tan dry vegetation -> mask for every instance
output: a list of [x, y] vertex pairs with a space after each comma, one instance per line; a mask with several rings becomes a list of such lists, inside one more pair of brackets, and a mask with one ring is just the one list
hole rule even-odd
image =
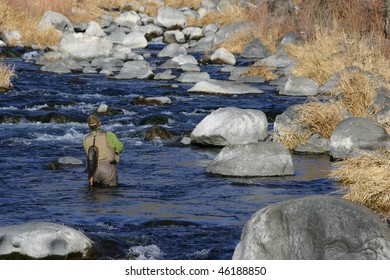
[[340, 102], [321, 102], [315, 99], [305, 103], [300, 106], [300, 116], [297, 122], [305, 124], [313, 134], [318, 133], [323, 137], [329, 139], [336, 126], [339, 122], [345, 118], [345, 116], [343, 112], [343, 108]]
[[202, 0], [164, 0], [164, 2], [166, 5], [174, 8], [188, 7], [198, 10], [202, 3]]
[[378, 81], [376, 81], [364, 74], [359, 72], [354, 71], [349, 73], [345, 73], [341, 75], [340, 80], [338, 86], [334, 89], [333, 94], [341, 93], [340, 101], [343, 108], [344, 108], [355, 116], [360, 117], [370, 118], [376, 111], [370, 111], [370, 109], [373, 105], [379, 86]]
[[236, 32], [233, 36], [223, 43], [216, 47], [218, 48], [222, 47], [235, 54], [239, 54], [242, 53], [244, 46], [250, 42], [253, 38], [253, 35], [247, 32]]
[[12, 88], [12, 78], [16, 76], [13, 66], [7, 65], [3, 62], [0, 62], [0, 91], [5, 91], [11, 88]]
[[383, 39], [371, 37], [352, 38], [341, 30], [337, 28], [332, 30], [326, 30], [322, 28], [317, 28], [316, 31], [315, 39], [309, 40], [301, 46], [291, 45], [287, 47], [289, 54], [298, 61], [298, 66], [293, 70], [293, 74], [299, 76], [305, 76], [316, 81], [321, 85], [325, 83], [332, 75], [350, 66], [357, 66], [364, 70], [369, 71], [383, 77], [386, 81], [390, 81], [390, 75], [389, 60], [381, 51], [379, 47]]
[[290, 128], [288, 127], [279, 130], [278, 133], [273, 135], [274, 139], [285, 146], [291, 151], [295, 150], [298, 145], [306, 143], [312, 134], [311, 132], [307, 130], [301, 133], [296, 128], [295, 130], [294, 126]]
[[221, 11], [211, 12], [207, 13], [206, 15], [201, 18], [197, 19], [193, 18], [189, 18], [188, 23], [189, 26], [198, 26], [202, 27], [214, 23], [218, 24], [222, 26], [229, 24], [241, 22], [248, 19], [248, 13], [246, 9], [242, 5], [236, 4], [225, 5]]
[[246, 71], [247, 76], [259, 76], [263, 77], [266, 81], [270, 81], [275, 80], [282, 74], [278, 73], [275, 68], [267, 66], [268, 65], [261, 65], [257, 66], [255, 65], [251, 65], [253, 66], [249, 66], [247, 72]]
[[270, 12], [266, 2], [266, 1], [259, 5], [254, 9], [248, 10], [247, 18], [255, 23], [255, 28], [256, 32], [253, 37], [259, 38], [264, 45], [272, 52], [275, 52], [279, 44], [280, 39], [288, 32], [293, 31], [297, 31], [295, 20], [293, 17], [286, 15], [281, 15], [277, 17], [273, 17]]
[[331, 172], [331, 176], [343, 184], [343, 188], [350, 190], [344, 197], [354, 202], [364, 205], [377, 213], [388, 217], [390, 214], [390, 150], [386, 150], [373, 153], [367, 153], [357, 157], [347, 159], [336, 164], [337, 168]]

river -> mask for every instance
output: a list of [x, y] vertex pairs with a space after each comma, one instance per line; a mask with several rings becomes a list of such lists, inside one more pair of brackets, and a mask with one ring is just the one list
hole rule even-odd
[[[338, 184], [327, 177], [332, 165], [327, 155], [292, 155], [296, 175], [285, 177], [253, 178], [230, 178], [206, 175], [205, 169], [209, 161], [217, 155], [220, 149], [178, 145], [177, 141], [144, 141], [145, 130], [151, 125], [142, 125], [144, 119], [153, 116], [164, 116], [170, 120], [163, 126], [178, 137], [189, 133], [203, 118], [216, 109], [229, 106], [262, 110], [269, 118], [271, 130], [273, 118], [291, 105], [305, 102], [304, 98], [277, 96], [275, 86], [266, 83], [254, 85], [263, 90], [263, 94], [227, 96], [188, 94], [187, 90], [193, 85], [172, 81], [150, 80], [113, 80], [99, 74], [85, 74], [79, 73], [60, 75], [40, 71], [39, 67], [18, 57], [5, 59], [6, 63], [15, 65], [17, 78], [13, 80], [14, 89], [0, 96], [0, 227], [33, 221], [43, 221], [60, 223], [82, 231], [94, 241], [97, 248], [96, 259], [231, 259], [235, 247], [239, 241], [243, 225], [255, 212], [264, 207], [283, 200], [317, 194], [328, 194], [338, 190]], [[63, 169], [53, 170], [47, 168], [48, 164], [64, 156], [71, 156], [86, 162], [81, 140], [88, 131], [85, 119], [101, 104], [106, 104], [119, 113], [102, 117], [103, 129], [116, 133], [125, 146], [118, 169], [120, 185], [117, 189], [96, 189], [89, 191], [84, 166], [67, 166]], [[133, 105], [133, 99], [140, 95], [149, 96], [166, 96], [172, 100], [172, 105], [158, 106]], [[201, 65], [202, 71], [207, 71], [212, 78], [224, 80], [229, 76], [220, 65]], [[156, 46], [139, 52], [150, 52], [149, 62], [157, 66], [156, 73], [164, 70], [157, 68], [163, 59], [153, 56], [162, 46]], [[238, 65], [246, 65], [248, 61], [238, 59]], [[52, 119], [60, 117], [66, 121], [56, 122]], [[17, 49], [18, 53], [29, 50]]]

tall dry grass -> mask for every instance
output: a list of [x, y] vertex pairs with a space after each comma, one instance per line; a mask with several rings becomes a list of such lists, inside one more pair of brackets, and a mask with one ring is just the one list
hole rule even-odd
[[381, 83], [365, 74], [355, 71], [341, 74], [341, 76], [338, 85], [331, 93], [336, 94], [341, 93], [340, 98], [341, 106], [351, 113], [355, 116], [360, 117], [371, 118], [376, 112], [375, 110], [371, 110], [375, 100], [376, 95]]
[[243, 6], [237, 3], [226, 5], [219, 11], [215, 11], [207, 13], [206, 15], [202, 17], [197, 19], [193, 18], [188, 18], [188, 26], [198, 26], [202, 27], [214, 23], [218, 24], [221, 26], [228, 24], [236, 23], [244, 21], [248, 19], [248, 13], [247, 9]]
[[364, 70], [369, 71], [383, 77], [386, 81], [390, 81], [390, 75], [389, 60], [381, 50], [379, 46], [383, 43], [384, 38], [375, 37], [373, 34], [362, 37], [352, 37], [348, 34], [338, 27], [334, 27], [331, 31], [323, 28], [317, 27], [315, 34], [315, 39], [309, 40], [303, 45], [291, 45], [287, 47], [288, 53], [298, 61], [298, 66], [293, 70], [293, 74], [299, 76], [306, 76], [316, 81], [321, 85], [325, 83], [332, 75], [350, 66], [356, 66]]
[[379, 214], [390, 216], [390, 150], [386, 150], [373, 153], [367, 153], [357, 157], [347, 159], [336, 164], [336, 168], [331, 172], [331, 176], [344, 185], [342, 187], [350, 191], [345, 195], [345, 198], [360, 204], [364, 205]]
[[16, 75], [13, 67], [4, 63], [0, 61], [0, 92], [2, 91], [6, 91], [12, 88], [12, 77], [13, 79]]
[[300, 106], [300, 116], [297, 120], [298, 123], [302, 123], [306, 125], [312, 133], [319, 133], [323, 137], [329, 139], [335, 128], [337, 124], [345, 118], [343, 106], [340, 102], [321, 102], [318, 100], [314, 99], [310, 101], [305, 103]]

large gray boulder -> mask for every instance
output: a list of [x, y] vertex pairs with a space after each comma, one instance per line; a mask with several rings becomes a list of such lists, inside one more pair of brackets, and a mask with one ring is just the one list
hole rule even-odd
[[283, 176], [290, 175], [294, 175], [294, 169], [291, 155], [286, 147], [276, 142], [261, 142], [259, 143], [254, 143], [228, 146], [224, 147], [215, 159], [210, 162], [206, 170], [207, 173], [215, 174], [224, 176], [243, 177]]
[[229, 81], [220, 81], [211, 79], [207, 81], [201, 81], [197, 83], [186, 92], [193, 93], [200, 93], [221, 94], [229, 95], [244, 94], [254, 94], [263, 93], [263, 91], [253, 86], [250, 86]]
[[285, 85], [280, 87], [278, 93], [278, 94], [282, 95], [293, 96], [314, 96], [318, 94], [319, 85], [314, 81], [306, 77], [290, 76], [292, 77], [289, 77]]
[[60, 31], [61, 32], [73, 32], [74, 30], [73, 26], [69, 19], [63, 15], [59, 13], [50, 10], [45, 12], [45, 13], [42, 17], [38, 25], [38, 29], [43, 30], [54, 28]]
[[181, 55], [187, 55], [187, 50], [182, 46], [176, 43], [171, 43], [173, 44], [169, 44], [162, 49], [157, 55], [157, 57], [175, 57]]
[[123, 11], [119, 16], [114, 19], [114, 22], [118, 24], [119, 26], [124, 27], [131, 28], [137, 25], [141, 25], [142, 24], [140, 16], [135, 12], [133, 11]]
[[336, 127], [330, 138], [330, 155], [335, 159], [340, 159], [352, 157], [358, 155], [363, 150], [375, 150], [387, 147], [388, 145], [389, 136], [385, 128], [376, 122], [368, 119], [357, 117], [350, 117], [340, 122]]
[[38, 222], [25, 223], [25, 224], [6, 226], [0, 228], [0, 256], [6, 256], [10, 254], [17, 253], [32, 258], [40, 259], [50, 257], [66, 257], [70, 254], [81, 254], [82, 257], [87, 257], [92, 246], [92, 241], [81, 232], [66, 226], [54, 223]]
[[72, 57], [77, 60], [91, 60], [97, 57], [108, 57], [112, 55], [113, 49], [113, 42], [106, 37], [89, 36], [81, 33], [64, 33], [59, 46], [59, 50], [64, 53]]
[[259, 260], [263, 259], [284, 260], [313, 260], [318, 259], [327, 260], [340, 259], [353, 260], [390, 259], [390, 235], [388, 227], [372, 211], [365, 207], [340, 198], [328, 196], [311, 196], [303, 198], [289, 200], [268, 206], [255, 213], [245, 225], [242, 233], [240, 242], [235, 249], [233, 256], [234, 260], [242, 259]]
[[195, 128], [192, 132], [190, 138], [196, 143], [203, 145], [223, 146], [235, 144], [244, 144], [262, 141], [267, 137], [267, 132], [268, 124], [266, 116], [261, 110], [243, 109], [231, 107], [217, 109], [203, 119]]
[[270, 54], [270, 52], [257, 37], [256, 39], [254, 39], [246, 45], [245, 45], [241, 55], [242, 57], [247, 58], [261, 59], [269, 56]]
[[116, 75], [112, 78], [117, 79], [152, 79], [154, 76], [153, 70], [149, 63], [145, 61], [127, 61], [123, 66], [118, 75]]
[[181, 74], [177, 81], [183, 83], [196, 83], [200, 81], [209, 80], [210, 78], [209, 74], [206, 72], [186, 72]]
[[135, 31], [130, 33], [125, 36], [123, 41], [122, 44], [130, 48], [145, 48], [148, 46], [148, 42], [145, 37], [143, 33], [137, 32]]
[[48, 72], [50, 72], [58, 74], [67, 74], [71, 73], [71, 71], [68, 66], [66, 66], [64, 62], [60, 61], [53, 61], [55, 62], [51, 62], [41, 67], [41, 71]]
[[177, 9], [165, 6], [166, 7], [160, 7], [158, 10], [157, 15], [155, 21], [155, 25], [165, 27], [163, 28], [170, 29], [183, 29], [186, 25], [186, 17], [183, 12]]
[[210, 60], [214, 63], [225, 64], [235, 65], [236, 64], [236, 60], [234, 55], [226, 49], [224, 48], [219, 48], [210, 56]]

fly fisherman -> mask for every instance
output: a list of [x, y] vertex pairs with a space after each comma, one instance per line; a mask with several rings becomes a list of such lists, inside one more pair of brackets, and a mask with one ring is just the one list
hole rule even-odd
[[119, 161], [119, 153], [123, 152], [124, 147], [122, 142], [118, 140], [117, 136], [111, 132], [106, 132], [101, 129], [101, 123], [99, 119], [96, 115], [90, 115], [87, 120], [90, 130], [89, 134], [85, 137], [83, 142], [84, 148], [87, 154], [87, 162], [88, 178], [90, 183], [90, 187], [95, 186], [116, 187], [118, 184], [118, 174], [116, 165]]

